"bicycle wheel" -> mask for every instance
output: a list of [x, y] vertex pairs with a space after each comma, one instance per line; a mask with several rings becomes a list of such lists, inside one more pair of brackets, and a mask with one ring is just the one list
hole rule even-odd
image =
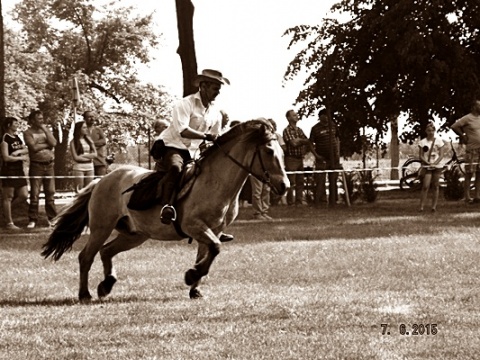
[[415, 158], [411, 158], [411, 159], [406, 160], [404, 164], [402, 166], [402, 178], [406, 177], [413, 174], [418, 174], [418, 172], [422, 164], [420, 160]]
[[418, 173], [413, 173], [415, 174], [410, 174], [401, 178], [400, 181], [400, 189], [403, 190], [411, 189], [412, 190], [418, 190], [421, 188], [422, 184], [421, 180], [418, 177]]

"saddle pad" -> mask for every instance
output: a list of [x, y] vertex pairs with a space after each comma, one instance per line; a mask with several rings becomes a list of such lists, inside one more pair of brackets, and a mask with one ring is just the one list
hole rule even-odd
[[159, 200], [160, 192], [157, 190], [165, 174], [164, 172], [154, 172], [143, 178], [137, 183], [132, 186], [128, 189], [123, 192], [124, 193], [132, 191], [132, 194], [127, 205], [129, 209], [141, 211], [142, 210], [146, 210], [156, 205]]

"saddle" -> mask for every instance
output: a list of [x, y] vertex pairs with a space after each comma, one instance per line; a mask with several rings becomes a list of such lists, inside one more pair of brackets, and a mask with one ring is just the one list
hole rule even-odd
[[[158, 171], [149, 174], [143, 177], [136, 183], [121, 193], [124, 194], [132, 191], [132, 194], [127, 205], [128, 209], [140, 211], [149, 209], [159, 204], [162, 193], [164, 179], [166, 172], [162, 171]], [[185, 164], [180, 177], [180, 181], [177, 190], [176, 202], [188, 194], [196, 178], [200, 172], [200, 167], [193, 159]]]

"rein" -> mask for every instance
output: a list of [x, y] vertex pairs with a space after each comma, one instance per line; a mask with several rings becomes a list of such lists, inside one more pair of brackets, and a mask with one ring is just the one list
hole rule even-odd
[[[254, 177], [260, 181], [265, 184], [270, 184], [271, 180], [269, 172], [265, 168], [263, 160], [260, 152], [259, 151], [259, 145], [257, 145], [253, 156], [249, 168], [248, 168], [232, 156], [227, 152], [214, 140], [214, 143], [224, 154], [226, 156], [233, 162], [238, 166], [244, 170], [250, 175]], [[255, 174], [252, 170], [254, 161], [257, 155], [257, 153], [263, 172], [263, 176]]]

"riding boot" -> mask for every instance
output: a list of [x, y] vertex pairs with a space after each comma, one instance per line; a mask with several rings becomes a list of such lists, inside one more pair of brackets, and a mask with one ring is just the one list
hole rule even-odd
[[220, 242], [228, 242], [234, 240], [234, 236], [230, 234], [222, 233], [219, 238]]
[[162, 198], [162, 204], [164, 204], [161, 210], [160, 215], [161, 222], [164, 224], [171, 224], [171, 222], [176, 220], [176, 212], [175, 208], [171, 205], [173, 202], [175, 195], [175, 182], [169, 181], [164, 183]]

